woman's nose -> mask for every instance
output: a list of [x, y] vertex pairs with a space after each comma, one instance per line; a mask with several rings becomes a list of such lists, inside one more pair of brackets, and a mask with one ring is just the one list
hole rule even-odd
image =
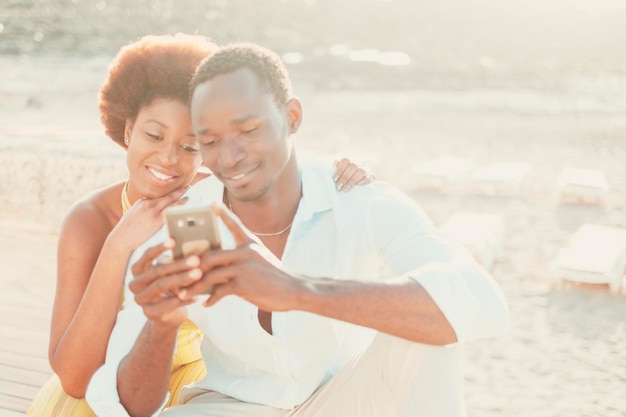
[[178, 151], [179, 147], [176, 145], [165, 144], [159, 151], [159, 157], [160, 161], [164, 166], [173, 165], [178, 162]]

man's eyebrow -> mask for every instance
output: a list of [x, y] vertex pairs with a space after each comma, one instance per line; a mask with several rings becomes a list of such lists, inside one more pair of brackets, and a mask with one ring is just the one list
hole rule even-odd
[[[251, 114], [251, 115], [242, 116], [242, 117], [235, 119], [231, 121], [231, 125], [240, 125], [245, 123], [251, 120], [260, 119], [260, 117]], [[196, 132], [196, 135], [200, 136], [201, 135], [206, 135], [211, 133], [211, 129], [210, 127], [206, 127]]]
[[250, 120], [260, 118], [255, 115], [250, 114], [237, 119], [234, 119], [231, 124], [236, 125], [242, 124]]

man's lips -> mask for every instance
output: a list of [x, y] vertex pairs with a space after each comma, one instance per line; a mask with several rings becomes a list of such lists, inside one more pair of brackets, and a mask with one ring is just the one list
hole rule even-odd
[[236, 173], [229, 173], [225, 175], [221, 175], [221, 178], [231, 181], [238, 181], [243, 179], [249, 176], [257, 167], [256, 166]]

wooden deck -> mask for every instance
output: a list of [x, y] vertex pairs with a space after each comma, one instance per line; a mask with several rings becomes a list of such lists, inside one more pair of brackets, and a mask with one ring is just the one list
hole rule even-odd
[[0, 281], [0, 417], [24, 416], [38, 390], [48, 379], [52, 373], [47, 358], [47, 352], [50, 316], [55, 287], [55, 257], [57, 236], [53, 231], [4, 220], [0, 222], [0, 264], [2, 268]]

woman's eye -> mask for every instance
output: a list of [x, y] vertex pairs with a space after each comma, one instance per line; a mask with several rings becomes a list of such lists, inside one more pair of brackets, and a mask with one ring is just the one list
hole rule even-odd
[[160, 140], [162, 139], [160, 135], [156, 134], [148, 133], [146, 133], [148, 137], [149, 136], [152, 139], [156, 140]]
[[192, 146], [183, 144], [182, 146], [181, 144], [182, 149], [186, 151], [187, 152], [194, 153], [192, 152], [197, 152], [197, 150], [199, 150]]

